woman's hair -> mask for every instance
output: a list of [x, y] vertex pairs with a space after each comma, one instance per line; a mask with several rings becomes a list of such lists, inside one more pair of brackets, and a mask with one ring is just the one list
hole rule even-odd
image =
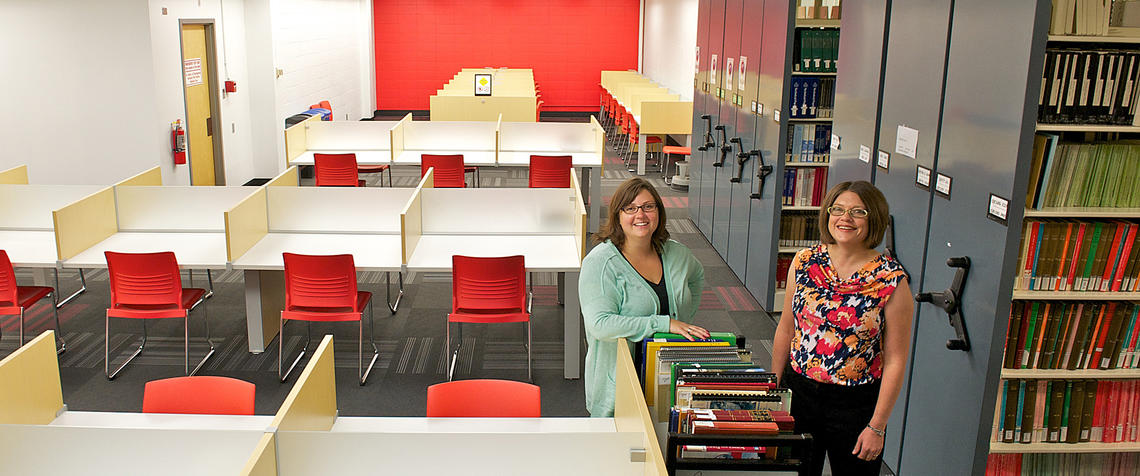
[[868, 212], [867, 221], [868, 233], [863, 242], [868, 249], [877, 247], [881, 242], [889, 222], [889, 207], [885, 197], [879, 189], [869, 182], [865, 181], [848, 181], [837, 184], [828, 191], [823, 201], [819, 214], [818, 222], [821, 241], [827, 244], [835, 244], [835, 240], [831, 235], [828, 228], [829, 220], [829, 214], [828, 210], [842, 193], [850, 191], [858, 195]]
[[651, 183], [641, 177], [634, 177], [620, 184], [612, 196], [608, 207], [607, 218], [593, 238], [598, 242], [602, 242], [608, 239], [620, 249], [624, 246], [625, 238], [620, 219], [621, 209], [631, 204], [636, 197], [644, 190], [649, 190], [657, 207], [658, 224], [651, 238], [653, 248], [658, 254], [662, 252], [664, 244], [669, 238], [669, 233], [666, 229], [666, 213], [662, 199]]

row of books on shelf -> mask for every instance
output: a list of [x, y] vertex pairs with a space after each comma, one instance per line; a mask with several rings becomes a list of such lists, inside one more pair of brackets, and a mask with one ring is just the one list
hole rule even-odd
[[828, 169], [823, 167], [786, 167], [785, 172], [785, 181], [782, 198], [782, 204], [786, 206], [819, 206], [822, 201], [827, 190], [827, 179]]
[[797, 119], [832, 118], [834, 104], [835, 78], [823, 77], [802, 77], [798, 76], [791, 79], [791, 99], [788, 118]]
[[1095, 221], [1091, 222], [1067, 220], [1030, 219], [1025, 222], [1019, 261], [1020, 273], [1014, 284], [1015, 290], [1046, 291], [1134, 292], [1140, 287], [1140, 244], [1136, 244], [1140, 224], [1124, 221]]
[[787, 148], [784, 159], [789, 162], [799, 162], [828, 163], [830, 158], [831, 138], [832, 126], [828, 124], [791, 124], [788, 130]]
[[837, 66], [840, 30], [836, 29], [804, 29], [798, 31], [799, 39], [794, 72], [837, 72]]
[[778, 246], [783, 247], [795, 247], [804, 248], [812, 246], [819, 243], [820, 239], [818, 223], [818, 216], [815, 214], [787, 214], [781, 217], [779, 235]]
[[1113, 5], [1113, 0], [1053, 0], [1049, 33], [1053, 35], [1106, 35], [1108, 31], [1110, 16]]
[[1099, 454], [992, 454], [988, 456], [985, 476], [1134, 476], [1140, 468], [1140, 453], [1101, 453]]
[[1140, 207], [1140, 187], [1135, 186], [1140, 179], [1140, 144], [1118, 143], [1059, 143], [1060, 137], [1054, 134], [1038, 133], [1035, 138], [1026, 203], [1027, 208], [1040, 209], [1051, 207], [1108, 207], [1123, 208]]
[[1140, 353], [1137, 348], [1137, 318], [1140, 304], [1115, 301], [1101, 302], [1020, 301], [1012, 302], [1003, 369], [1111, 369], [1140, 367]]
[[1046, 52], [1042, 81], [1042, 88], [1039, 98], [1038, 123], [1133, 125], [1136, 113], [1136, 91], [1140, 69], [1140, 53], [1127, 50], [1103, 49], [1097, 50], [1049, 48]]
[[840, 19], [840, 0], [797, 0], [796, 19]]
[[1140, 430], [1140, 381], [1078, 380], [1027, 380], [1011, 379], [1002, 382], [1000, 407], [1001, 411], [993, 440], [1008, 443], [1074, 443], [1085, 442], [1114, 443], [1137, 442]]

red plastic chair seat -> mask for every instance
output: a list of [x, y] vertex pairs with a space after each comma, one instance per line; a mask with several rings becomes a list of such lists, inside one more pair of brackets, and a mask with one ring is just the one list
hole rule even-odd
[[649, 144], [658, 144], [663, 142], [660, 136], [647, 136], [646, 139], [646, 143]]
[[489, 323], [495, 323], [526, 322], [530, 319], [530, 314], [520, 309], [483, 310], [477, 309], [468, 310], [461, 309], [448, 314], [448, 322]]
[[142, 413], [205, 414], [253, 415], [255, 404], [255, 384], [234, 378], [215, 376], [189, 376], [150, 381], [144, 385]]
[[358, 291], [355, 306], [354, 308], [343, 307], [335, 308], [321, 307], [293, 306], [286, 310], [282, 310], [282, 318], [287, 319], [326, 322], [333, 322], [356, 321], [360, 320], [363, 312], [372, 296], [372, 292], [362, 291]]
[[41, 299], [49, 295], [55, 290], [51, 287], [33, 286], [17, 286], [17, 296], [15, 304], [9, 301], [0, 301], [0, 314], [5, 315], [18, 315], [20, 307], [27, 309]]
[[675, 146], [666, 146], [661, 150], [665, 154], [686, 155], [691, 155], [691, 147]]
[[426, 417], [513, 417], [534, 418], [541, 417], [541, 392], [538, 386], [522, 382], [506, 380], [480, 379], [472, 379], [430, 385], [427, 390]]
[[191, 309], [206, 293], [206, 289], [196, 288], [182, 288], [182, 298], [179, 308], [168, 305], [142, 305], [136, 304], [132, 305], [117, 303], [113, 303], [111, 307], [107, 309], [107, 316], [119, 318], [185, 318], [187, 310]]
[[377, 173], [382, 172], [388, 170], [390, 166], [385, 164], [386, 165], [358, 165], [357, 167], [358, 173], [364, 174], [371, 173]]

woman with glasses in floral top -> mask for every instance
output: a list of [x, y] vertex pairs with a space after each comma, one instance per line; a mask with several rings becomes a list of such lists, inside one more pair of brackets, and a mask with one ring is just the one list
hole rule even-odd
[[774, 338], [771, 370], [780, 376], [780, 384], [792, 389], [792, 413], [796, 422], [796, 431], [812, 433], [816, 446], [812, 456], [813, 474], [821, 474], [825, 451], [834, 475], [879, 475], [886, 425], [904, 379], [914, 307], [906, 273], [897, 261], [876, 251], [889, 221], [888, 205], [882, 193], [867, 181], [842, 182], [827, 192], [819, 217], [821, 244], [798, 252], [790, 265], [782, 314]]
[[666, 213], [660, 196], [649, 182], [641, 178], [633, 178], [621, 184], [612, 196], [606, 221], [594, 238], [600, 243], [584, 258], [579, 279], [579, 292], [588, 345], [584, 371], [587, 409], [594, 418], [612, 416], [614, 409], [615, 375], [617, 351], [631, 352], [632, 348], [618, 349], [617, 338], [626, 338], [630, 343], [642, 340], [658, 332], [673, 332], [691, 339], [709, 338], [709, 332], [702, 327], [691, 324], [698, 308], [704, 284], [704, 269], [687, 247], [671, 239], [665, 227]]

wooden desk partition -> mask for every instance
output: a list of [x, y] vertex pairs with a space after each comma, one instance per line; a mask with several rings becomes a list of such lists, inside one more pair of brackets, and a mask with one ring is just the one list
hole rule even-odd
[[115, 186], [160, 186], [163, 184], [160, 166], [156, 166], [152, 168], [116, 183]]
[[417, 186], [415, 191], [400, 214], [402, 240], [401, 241], [402, 262], [405, 266], [423, 234], [422, 203], [422, 190], [426, 188], [434, 188], [434, 168], [429, 168]]
[[21, 347], [0, 361], [0, 424], [49, 424], [63, 409], [62, 391], [54, 335], [54, 331], [46, 331], [27, 344]]
[[299, 186], [299, 174], [297, 166], [291, 166], [265, 184], [266, 187], [287, 186]]
[[579, 259], [584, 259], [586, 253], [587, 225], [587, 214], [578, 178], [576, 174], [570, 173], [571, 187], [574, 191], [574, 204], [575, 210], [573, 227], [575, 231], [575, 238], [579, 252]]
[[[594, 140], [595, 146], [594, 150], [598, 157], [604, 157], [606, 139], [604, 127], [597, 121], [597, 117], [594, 115], [590, 115], [590, 120], [593, 127], [595, 137]], [[602, 160], [602, 164], [600, 167], [604, 173], [604, 160]], [[598, 185], [600, 188], [600, 183]]]
[[277, 476], [278, 472], [277, 463], [276, 445], [274, 433], [265, 433], [259, 441], [253, 453], [239, 474], [242, 476]]
[[[229, 262], [235, 261], [268, 233], [267, 191], [264, 186], [229, 210], [224, 212], [227, 258]], [[295, 171], [296, 167], [290, 167]]]
[[691, 101], [645, 101], [640, 104], [641, 114], [640, 132], [644, 134], [677, 134], [686, 135], [691, 134], [693, 105]]
[[110, 187], [58, 210], [53, 211], [53, 219], [58, 259], [62, 261], [70, 258], [116, 233], [118, 228], [114, 189]]
[[336, 392], [333, 347], [333, 338], [331, 334], [324, 337], [278, 411], [271, 425], [273, 431], [327, 431], [333, 427], [337, 414]]
[[391, 143], [390, 148], [393, 160], [401, 154], [405, 149], [405, 129], [408, 123], [413, 121], [412, 114], [408, 113], [394, 126], [389, 131]]
[[663, 455], [646, 402], [643, 397], [641, 387], [628, 345], [626, 339], [622, 338], [618, 342], [614, 420], [618, 432], [639, 432], [645, 434], [646, 452], [646, 475], [667, 475]]
[[0, 184], [28, 184], [27, 165], [21, 165], [0, 172]]
[[285, 129], [285, 147], [286, 151], [285, 164], [287, 167], [292, 160], [299, 156], [307, 150], [307, 125], [312, 121], [321, 121], [320, 116], [316, 115]]

